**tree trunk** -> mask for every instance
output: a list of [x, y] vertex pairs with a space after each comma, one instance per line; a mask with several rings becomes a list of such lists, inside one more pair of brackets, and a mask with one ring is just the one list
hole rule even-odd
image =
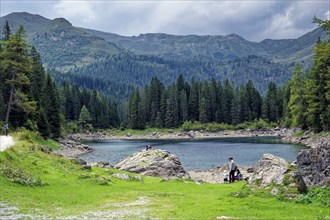
[[8, 103], [6, 116], [5, 123], [6, 124], [8, 124], [9, 120], [9, 117], [12, 105], [13, 105], [13, 100], [14, 86], [11, 86], [10, 96], [9, 99]]

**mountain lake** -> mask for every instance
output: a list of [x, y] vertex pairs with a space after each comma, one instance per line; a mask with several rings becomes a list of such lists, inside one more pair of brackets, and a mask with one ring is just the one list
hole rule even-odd
[[289, 162], [295, 161], [299, 151], [305, 147], [299, 145], [284, 143], [280, 141], [280, 137], [249, 137], [247, 138], [219, 138], [215, 139], [189, 140], [106, 140], [90, 142], [86, 143], [94, 148], [94, 152], [83, 155], [82, 158], [88, 162], [101, 161], [108, 162], [112, 165], [136, 152], [145, 150], [147, 144], [149, 144], [155, 149], [160, 149], [169, 151], [169, 152], [178, 156], [185, 170], [206, 170], [214, 167], [223, 165], [227, 162], [229, 157], [233, 157], [238, 166], [254, 166], [259, 159], [266, 153], [270, 153], [276, 156], [282, 157], [284, 159]]

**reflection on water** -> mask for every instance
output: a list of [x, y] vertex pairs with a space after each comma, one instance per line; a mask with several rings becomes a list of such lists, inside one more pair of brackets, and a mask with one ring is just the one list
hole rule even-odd
[[225, 164], [227, 162], [228, 158], [232, 156], [238, 165], [251, 166], [255, 165], [257, 161], [261, 158], [264, 153], [270, 153], [283, 158], [290, 162], [296, 160], [297, 153], [302, 149], [302, 146], [290, 144], [282, 143], [279, 137], [257, 137], [253, 138], [227, 138], [196, 140], [111, 140], [92, 142], [87, 143], [95, 149], [95, 151], [89, 154], [84, 155], [83, 157], [87, 162], [98, 161], [106, 161], [114, 164], [135, 152], [144, 150], [147, 144], [151, 144], [154, 148], [166, 150], [178, 156], [183, 165], [186, 170], [195, 170], [193, 169], [204, 170], [209, 169], [216, 166]]

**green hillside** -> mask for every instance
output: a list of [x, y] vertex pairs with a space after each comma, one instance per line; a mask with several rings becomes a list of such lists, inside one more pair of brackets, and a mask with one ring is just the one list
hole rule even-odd
[[[1, 219], [15, 218], [24, 219], [156, 219], [223, 219], [227, 218], [242, 219], [281, 219], [288, 217], [295, 219], [325, 219], [329, 217], [328, 205], [326, 201], [327, 189], [310, 190], [321, 197], [314, 198], [303, 195], [293, 200], [281, 195], [273, 195], [267, 190], [259, 190], [251, 191], [249, 187], [244, 186], [246, 181], [230, 184], [218, 184], [196, 183], [188, 179], [180, 179], [168, 180], [129, 173], [109, 168], [101, 168], [93, 167], [89, 170], [83, 170], [78, 161], [70, 160], [57, 156], [51, 151], [58, 148], [58, 144], [52, 141], [46, 141], [32, 133], [22, 132], [15, 137], [16, 145], [0, 153], [0, 182], [1, 206], [8, 211], [0, 214]], [[112, 174], [126, 174], [128, 179], [124, 180], [117, 177]]]

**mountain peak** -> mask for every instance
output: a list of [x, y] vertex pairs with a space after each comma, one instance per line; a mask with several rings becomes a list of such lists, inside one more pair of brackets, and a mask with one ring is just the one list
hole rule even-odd
[[51, 25], [54, 26], [54, 25], [57, 26], [72, 26], [72, 24], [67, 20], [63, 18], [55, 18], [55, 19], [51, 21]]
[[239, 35], [235, 33], [233, 33], [225, 36], [228, 38], [238, 40], [246, 40], [244, 38]]

